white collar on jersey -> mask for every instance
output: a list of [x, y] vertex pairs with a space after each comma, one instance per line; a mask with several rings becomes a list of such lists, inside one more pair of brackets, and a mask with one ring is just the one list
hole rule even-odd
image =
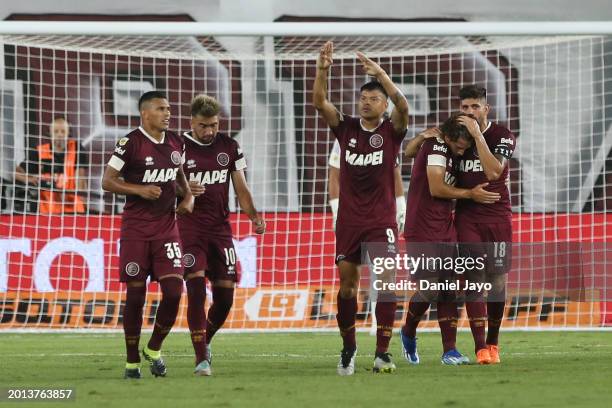
[[484, 131], [480, 132], [483, 134], [488, 131], [492, 124], [493, 123], [489, 121]]
[[363, 120], [360, 118], [359, 122], [362, 129], [363, 130], [369, 132], [373, 132], [375, 131], [380, 127], [384, 120], [384, 118], [380, 118], [379, 124], [374, 128], [370, 130], [370, 129], [365, 128], [363, 124]]
[[145, 131], [145, 129], [141, 126], [139, 126], [139, 130], [150, 140], [155, 144], [163, 144], [165, 139], [165, 132], [163, 132], [161, 141], [158, 141]]
[[184, 132], [183, 135], [187, 138], [191, 140], [197, 144], [201, 146], [208, 146], [212, 145], [215, 140], [216, 136], [215, 134], [215, 136], [211, 142], [206, 144], [207, 143], [203, 143], [197, 140], [188, 133], [190, 132]]

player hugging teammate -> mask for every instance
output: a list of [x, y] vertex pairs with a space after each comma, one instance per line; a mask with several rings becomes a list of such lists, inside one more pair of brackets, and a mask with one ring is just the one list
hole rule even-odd
[[[488, 120], [489, 106], [486, 101], [486, 89], [470, 84], [459, 91], [461, 114], [452, 116], [440, 129], [429, 129], [424, 134], [436, 138], [425, 141], [415, 160], [408, 197], [405, 235], [408, 250], [412, 244], [437, 241], [434, 245], [424, 246], [439, 257], [440, 251], [449, 250], [443, 243], [458, 241], [459, 256], [474, 259], [485, 259], [484, 268], [469, 268], [461, 276], [462, 280], [474, 283], [488, 283], [492, 288], [485, 294], [482, 290], [470, 289], [464, 292], [466, 310], [475, 345], [476, 361], [480, 364], [495, 364], [500, 362], [498, 340], [505, 304], [507, 274], [510, 268], [512, 235], [511, 208], [508, 186], [508, 161], [514, 152], [515, 138], [509, 130]], [[468, 360], [455, 349], [457, 311], [453, 293], [436, 293], [416, 292], [410, 301], [405, 324], [401, 331], [404, 355], [411, 364], [419, 364], [416, 342], [416, 327], [433, 299], [437, 299], [438, 315], [444, 350], [441, 362], [452, 365], [463, 364]], [[428, 277], [443, 280], [458, 277], [450, 271], [425, 271], [437, 273]], [[454, 224], [451, 214], [452, 199], [456, 199]], [[460, 133], [459, 144], [453, 141], [453, 133]], [[416, 244], [415, 249], [423, 250], [423, 244]], [[488, 323], [488, 331], [485, 339], [485, 328]], [[424, 271], [417, 271], [418, 279]]]

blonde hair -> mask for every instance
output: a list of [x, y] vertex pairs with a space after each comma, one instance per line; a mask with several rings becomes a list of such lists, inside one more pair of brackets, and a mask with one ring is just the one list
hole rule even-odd
[[205, 118], [212, 117], [219, 114], [220, 110], [220, 105], [218, 101], [213, 97], [201, 94], [194, 97], [191, 103], [191, 113], [192, 117], [198, 116], [207, 117]]

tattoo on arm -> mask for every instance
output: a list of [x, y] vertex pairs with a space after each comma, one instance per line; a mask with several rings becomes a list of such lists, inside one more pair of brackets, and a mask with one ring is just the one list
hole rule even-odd
[[402, 104], [402, 100], [405, 99], [402, 94], [398, 89], [390, 98], [391, 100], [399, 111], [404, 112], [405, 110], [403, 105]]

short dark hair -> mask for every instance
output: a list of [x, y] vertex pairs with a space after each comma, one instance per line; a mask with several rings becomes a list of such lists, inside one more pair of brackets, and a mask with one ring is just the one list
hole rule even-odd
[[218, 115], [220, 111], [220, 105], [218, 101], [213, 97], [201, 94], [194, 97], [191, 103], [191, 112], [192, 118], [199, 115], [208, 118]]
[[471, 141], [472, 137], [467, 128], [458, 121], [458, 118], [465, 116], [474, 117], [465, 113], [453, 113], [440, 127], [443, 136], [448, 137], [451, 141], [456, 142], [460, 138]]
[[368, 82], [361, 86], [360, 91], [360, 92], [367, 91], [372, 91], [377, 90], [384, 94], [386, 99], [387, 97], [388, 99], [388, 95], [381, 83], [375, 80], [371, 80], [373, 81]]
[[150, 101], [154, 99], [167, 99], [165, 94], [160, 91], [148, 91], [141, 95], [141, 96], [138, 103], [138, 107], [139, 111], [143, 109], [142, 108], [143, 104]]
[[459, 96], [461, 100], [468, 99], [486, 99], [486, 89], [477, 85], [473, 84], [474, 85], [469, 85], [464, 87], [459, 90]]

